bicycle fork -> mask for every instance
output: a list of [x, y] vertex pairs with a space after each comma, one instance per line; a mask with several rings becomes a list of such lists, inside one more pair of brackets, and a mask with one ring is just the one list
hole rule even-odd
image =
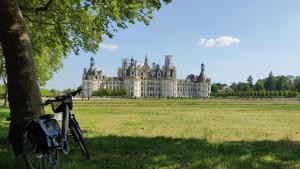
[[68, 135], [68, 131], [70, 116], [70, 111], [68, 106], [66, 105], [68, 104], [64, 104], [64, 110], [62, 120], [62, 150], [64, 154], [68, 154], [69, 152]]

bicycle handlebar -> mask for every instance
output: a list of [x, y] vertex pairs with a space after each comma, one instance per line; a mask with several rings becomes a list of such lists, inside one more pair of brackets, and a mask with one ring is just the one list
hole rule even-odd
[[48, 105], [53, 102], [62, 101], [66, 99], [66, 98], [71, 96], [75, 96], [83, 90], [80, 88], [77, 90], [72, 92], [65, 95], [57, 96], [53, 98], [55, 99], [49, 99], [45, 101], [45, 102], [40, 105], [43, 106], [43, 107]]
[[76, 96], [76, 94], [80, 93], [82, 90], [82, 88], [79, 88], [79, 89], [68, 94], [66, 95], [69, 96]]

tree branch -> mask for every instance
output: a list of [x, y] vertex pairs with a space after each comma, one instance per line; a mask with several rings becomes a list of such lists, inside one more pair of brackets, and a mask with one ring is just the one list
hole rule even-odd
[[50, 5], [53, 1], [54, 0], [49, 0], [44, 6], [36, 8], [35, 11], [40, 12], [46, 11], [50, 6]]
[[26, 15], [23, 16], [25, 17], [23, 18], [28, 19], [28, 21], [32, 23], [36, 23], [37, 22], [42, 24], [47, 25], [55, 26], [57, 24], [48, 22], [37, 21], [34, 21], [33, 19]]
[[47, 10], [50, 6], [51, 4], [54, 0], [48, 0], [48, 2], [43, 6], [38, 7], [36, 8], [24, 5], [25, 6], [21, 5], [20, 4], [19, 8], [21, 11], [32, 12], [43, 12]]

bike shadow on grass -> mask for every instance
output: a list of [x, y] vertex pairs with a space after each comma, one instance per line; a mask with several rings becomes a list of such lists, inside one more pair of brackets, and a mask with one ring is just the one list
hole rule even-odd
[[[90, 160], [82, 160], [79, 148], [72, 140], [70, 154], [67, 156], [62, 155], [61, 163], [59, 168], [64, 169], [86, 169], [115, 168], [125, 169], [160, 168], [188, 168], [211, 169], [292, 169], [300, 168], [300, 143], [286, 140], [284, 141], [255, 141], [251, 142], [241, 141], [236, 141], [216, 143], [211, 143], [204, 139], [187, 139], [163, 137], [148, 137], [105, 136], [84, 139], [89, 149], [91, 158]], [[22, 159], [13, 156], [10, 146], [6, 143], [4, 138], [0, 138], [0, 168], [11, 169], [20, 168], [22, 166]]]

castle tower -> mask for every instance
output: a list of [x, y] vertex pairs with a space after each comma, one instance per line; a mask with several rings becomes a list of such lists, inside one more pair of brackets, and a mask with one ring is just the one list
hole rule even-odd
[[148, 60], [147, 55], [145, 57], [144, 66], [146, 67], [150, 66], [148, 64]]
[[134, 62], [135, 62], [132, 56], [130, 66], [134, 66]]
[[154, 61], [152, 64], [152, 69], [155, 69], [156, 65]]
[[82, 80], [84, 80], [86, 76], [87, 70], [85, 67], [84, 69], [82, 77]]
[[172, 79], [172, 71], [173, 73], [172, 68], [173, 70], [172, 61], [172, 55], [170, 54], [166, 54], [165, 57], [165, 62], [164, 77], [167, 79]]
[[128, 59], [126, 58], [122, 58], [122, 68], [126, 68], [124, 69], [128, 68]]
[[207, 77], [204, 71], [205, 71], [205, 66], [202, 62], [201, 67], [201, 72], [197, 79], [197, 82], [200, 83], [206, 82], [207, 78]]
[[95, 65], [95, 60], [92, 56], [90, 59], [90, 67], [94, 67]]
[[166, 54], [165, 57], [165, 67], [167, 68], [171, 68], [172, 64], [172, 55], [170, 54]]

